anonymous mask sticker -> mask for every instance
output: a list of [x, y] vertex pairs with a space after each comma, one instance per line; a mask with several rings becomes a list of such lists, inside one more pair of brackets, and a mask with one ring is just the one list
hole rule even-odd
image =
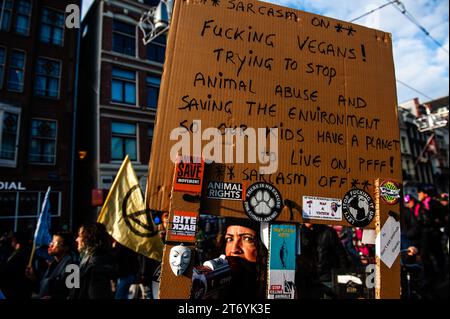
[[173, 272], [176, 276], [182, 275], [185, 272], [188, 267], [190, 263], [191, 257], [191, 250], [187, 247], [186, 246], [178, 245], [179, 246], [174, 246], [170, 251], [169, 260], [170, 266]]

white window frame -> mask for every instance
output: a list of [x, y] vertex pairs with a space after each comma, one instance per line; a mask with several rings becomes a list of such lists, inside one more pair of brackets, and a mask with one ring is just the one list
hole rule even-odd
[[[45, 196], [45, 191], [26, 191], [29, 192], [33, 192], [38, 193], [38, 197], [37, 210], [36, 215], [25, 215], [19, 216], [19, 199], [20, 191], [2, 191], [2, 193], [11, 193], [15, 194], [15, 202], [16, 200], [14, 215], [6, 216], [0, 216], [0, 220], [14, 220], [14, 231], [17, 231], [18, 221], [21, 219], [34, 219], [38, 220], [40, 212], [42, 202]], [[61, 218], [62, 202], [62, 191], [51, 191], [51, 193], [58, 193], [58, 206], [57, 213], [50, 216], [52, 218]]]
[[21, 110], [20, 108], [5, 104], [1, 103], [0, 104], [0, 147], [2, 144], [3, 120], [3, 116], [5, 112], [13, 113], [18, 115], [18, 119], [16, 139], [15, 146], [15, 155], [14, 160], [0, 159], [0, 167], [10, 167], [14, 168], [17, 167], [18, 147], [20, 131], [21, 117]]
[[[118, 105], [122, 106], [139, 108], [139, 73], [135, 70], [131, 70], [127, 68], [123, 68], [122, 66], [114, 64], [112, 64], [111, 73], [111, 86], [110, 101], [111, 105]], [[127, 79], [116, 77], [114, 77], [113, 72], [114, 67], [125, 71], [132, 72], [135, 74], [135, 81], [134, 79], [135, 87], [135, 103], [133, 104], [129, 104], [124, 102], [114, 101], [112, 97], [112, 83], [114, 79], [115, 79], [126, 82], [132, 83], [132, 81]]]
[[[112, 143], [113, 134], [112, 129], [112, 123], [123, 123], [128, 124], [135, 125], [136, 129], [136, 136], [135, 134], [136, 142], [136, 160], [129, 159], [133, 163], [140, 163], [140, 149], [139, 144], [140, 146], [140, 142], [139, 135], [140, 137], [139, 130], [140, 128], [139, 123], [134, 122], [134, 123], [127, 122], [122, 120], [118, 120], [116, 121], [111, 121], [111, 134], [110, 143]], [[110, 163], [122, 163], [123, 160], [112, 159], [112, 146], [111, 148], [111, 152]], [[117, 136], [121, 137], [121, 135], [117, 133], [116, 137]]]

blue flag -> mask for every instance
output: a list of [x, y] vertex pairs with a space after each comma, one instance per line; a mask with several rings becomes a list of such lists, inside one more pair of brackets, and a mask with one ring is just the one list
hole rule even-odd
[[49, 199], [51, 187], [49, 186], [45, 195], [38, 221], [34, 236], [34, 243], [37, 248], [44, 245], [49, 245], [52, 239], [50, 232], [51, 219], [50, 214], [50, 197]]

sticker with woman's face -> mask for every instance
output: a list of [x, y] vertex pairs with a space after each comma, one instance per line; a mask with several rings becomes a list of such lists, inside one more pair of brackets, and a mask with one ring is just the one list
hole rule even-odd
[[188, 267], [190, 263], [191, 257], [191, 250], [187, 247], [185, 246], [179, 245], [171, 248], [169, 256], [169, 260], [170, 266], [173, 272], [176, 276], [178, 276], [184, 273]]

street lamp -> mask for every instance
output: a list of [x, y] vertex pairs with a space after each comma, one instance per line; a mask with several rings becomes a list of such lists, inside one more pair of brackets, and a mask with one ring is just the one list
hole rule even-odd
[[152, 8], [141, 16], [140, 20], [138, 25], [144, 35], [143, 40], [145, 46], [156, 38], [168, 31], [170, 24], [171, 17], [172, 13], [173, 4], [173, 0], [161, 0], [157, 6]]
[[412, 122], [419, 128], [419, 132], [423, 132], [430, 131], [443, 127], [447, 126], [448, 120], [449, 110], [445, 107], [441, 108], [435, 113], [431, 113], [429, 108], [427, 106], [426, 111], [427, 115], [419, 117]]
[[417, 165], [419, 161], [423, 161], [423, 156], [426, 151], [433, 141], [435, 136], [435, 130], [447, 126], [448, 122], [448, 118], [449, 112], [448, 108], [444, 107], [439, 109], [436, 113], [431, 113], [430, 108], [426, 106], [426, 112], [427, 114], [418, 118], [413, 121], [418, 128], [419, 132], [427, 132], [431, 131], [433, 132], [428, 139], [426, 144], [417, 159], [414, 165]]

